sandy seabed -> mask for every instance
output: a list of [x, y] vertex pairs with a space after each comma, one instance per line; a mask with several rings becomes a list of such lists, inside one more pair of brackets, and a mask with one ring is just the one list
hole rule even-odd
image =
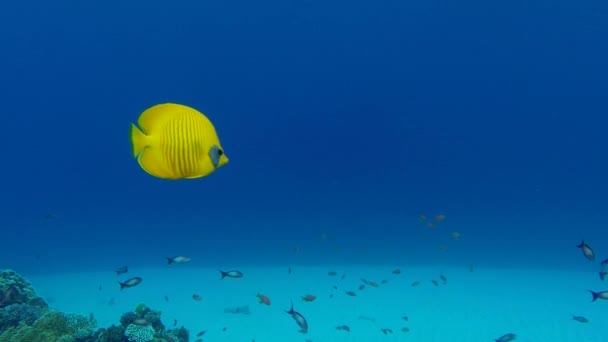
[[[162, 311], [162, 320], [167, 328], [172, 328], [175, 320], [190, 331], [192, 342], [199, 331], [206, 330], [203, 341], [246, 342], [311, 341], [315, 342], [360, 341], [482, 342], [491, 341], [506, 333], [516, 333], [518, 342], [608, 342], [608, 300], [591, 301], [589, 290], [599, 291], [608, 290], [608, 284], [602, 283], [595, 273], [546, 270], [487, 269], [480, 268], [470, 272], [467, 268], [431, 267], [400, 267], [401, 274], [394, 274], [395, 266], [369, 266], [363, 267], [340, 265], [293, 267], [290, 274], [287, 267], [272, 267], [242, 268], [245, 277], [239, 279], [221, 278], [217, 269], [189, 267], [185, 265], [169, 265], [160, 268], [132, 269], [126, 274], [118, 276], [110, 271], [28, 277], [35, 288], [55, 308], [65, 312], [93, 314], [101, 327], [117, 324], [123, 312], [134, 310], [137, 304], [144, 303], [152, 309]], [[295, 321], [284, 311], [289, 309], [292, 301], [295, 309], [307, 319], [309, 329], [307, 334], [300, 333]], [[134, 276], [143, 277], [143, 282], [138, 286], [121, 290], [118, 283]], [[224, 313], [224, 308], [249, 305], [250, 315]], [[257, 293], [270, 297], [271, 306], [259, 304]], [[572, 319], [572, 315], [585, 316], [590, 322], [582, 324]], [[378, 283], [378, 288], [368, 285], [361, 291], [362, 279]], [[302, 302], [302, 295], [316, 295], [316, 301]], [[342, 325], [348, 325], [350, 332], [335, 329]], [[193, 300], [193, 294], [201, 295], [202, 301]], [[348, 296], [345, 291], [355, 291], [356, 296]], [[440, 280], [441, 273], [448, 279], [445, 283]], [[381, 329], [391, 329], [392, 333], [384, 334]], [[327, 275], [331, 271], [337, 272], [336, 276]], [[432, 283], [433, 279], [438, 281], [438, 287]]]

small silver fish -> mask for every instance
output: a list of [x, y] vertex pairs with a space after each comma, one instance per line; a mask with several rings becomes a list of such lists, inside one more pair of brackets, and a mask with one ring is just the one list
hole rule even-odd
[[593, 261], [595, 260], [595, 256], [594, 252], [591, 247], [584, 242], [584, 240], [576, 247], [580, 248], [583, 254], [588, 260]]
[[305, 318], [299, 313], [295, 311], [293, 307], [293, 302], [289, 311], [284, 311], [288, 314], [292, 316], [292, 317], [296, 322], [300, 328], [300, 332], [304, 334], [308, 333], [308, 324]]
[[178, 264], [185, 263], [190, 261], [192, 260], [188, 257], [184, 256], [176, 256], [174, 257], [167, 257], [167, 261], [169, 265], [174, 263]]
[[512, 333], [509, 333], [502, 336], [497, 339], [495, 339], [495, 342], [506, 342], [515, 341], [516, 339], [516, 335]]
[[230, 278], [241, 278], [243, 277], [243, 273], [237, 270], [224, 271], [220, 270], [219, 271], [221, 274], [221, 279], [223, 279], [227, 277]]

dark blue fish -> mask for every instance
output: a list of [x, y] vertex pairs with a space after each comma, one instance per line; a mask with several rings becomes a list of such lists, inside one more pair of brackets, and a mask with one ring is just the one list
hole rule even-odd
[[299, 313], [295, 311], [293, 307], [293, 302], [291, 305], [291, 309], [288, 311], [284, 311], [287, 313], [292, 316], [292, 317], [296, 322], [300, 328], [300, 332], [304, 334], [308, 333], [308, 324], [305, 318]]
[[584, 242], [584, 240], [576, 247], [580, 248], [583, 254], [588, 260], [593, 261], [595, 260], [595, 255], [591, 247]]
[[495, 342], [506, 342], [515, 341], [516, 339], [516, 335], [512, 333], [509, 333], [502, 336], [495, 340]]
[[589, 322], [588, 319], [582, 316], [580, 316], [572, 315], [573, 320], [577, 321], [581, 323], [587, 323]]
[[596, 301], [598, 299], [608, 300], [608, 291], [595, 292], [590, 290], [588, 290], [592, 295], [592, 302]]

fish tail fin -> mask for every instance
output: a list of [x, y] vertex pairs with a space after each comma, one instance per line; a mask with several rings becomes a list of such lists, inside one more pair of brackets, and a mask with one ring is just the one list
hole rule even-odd
[[291, 307], [289, 311], [286, 310], [285, 312], [291, 315], [292, 314], [294, 313], [293, 305], [293, 301], [291, 301]]
[[592, 302], [596, 301], [599, 297], [599, 294], [593, 291], [589, 290], [587, 290], [591, 293], [592, 297]]
[[133, 156], [136, 157], [141, 154], [144, 149], [149, 146], [149, 141], [148, 136], [143, 133], [135, 124], [131, 124], [131, 130], [130, 135], [132, 144], [133, 152]]
[[221, 274], [221, 279], [223, 279], [227, 276], [227, 272], [221, 271], [223, 270], [218, 270]]
[[174, 262], [173, 258], [169, 257], [165, 258], [167, 259], [167, 264], [169, 265], [173, 263]]
[[124, 283], [120, 282], [119, 281], [120, 289], [121, 290], [122, 290], [126, 287], [128, 286]]

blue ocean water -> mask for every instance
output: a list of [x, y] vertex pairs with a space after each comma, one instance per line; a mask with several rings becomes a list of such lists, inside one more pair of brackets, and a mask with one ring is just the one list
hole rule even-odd
[[[574, 246], [583, 239], [594, 246], [599, 257], [608, 257], [607, 205], [608, 145], [606, 103], [608, 91], [608, 5], [601, 1], [379, 1], [91, 1], [7, 1], [0, 10], [2, 153], [2, 265], [28, 274], [65, 271], [110, 270], [122, 265], [151, 266], [165, 263], [165, 256], [188, 254], [197, 265], [376, 264], [474, 264], [494, 267], [592, 269]], [[174, 101], [199, 109], [213, 121], [231, 163], [204, 179], [168, 182], [146, 175], [131, 155], [129, 127], [149, 105]], [[433, 218], [442, 213], [447, 219], [432, 230], [419, 222], [419, 214]], [[463, 236], [456, 242], [450, 234], [457, 231]]]

